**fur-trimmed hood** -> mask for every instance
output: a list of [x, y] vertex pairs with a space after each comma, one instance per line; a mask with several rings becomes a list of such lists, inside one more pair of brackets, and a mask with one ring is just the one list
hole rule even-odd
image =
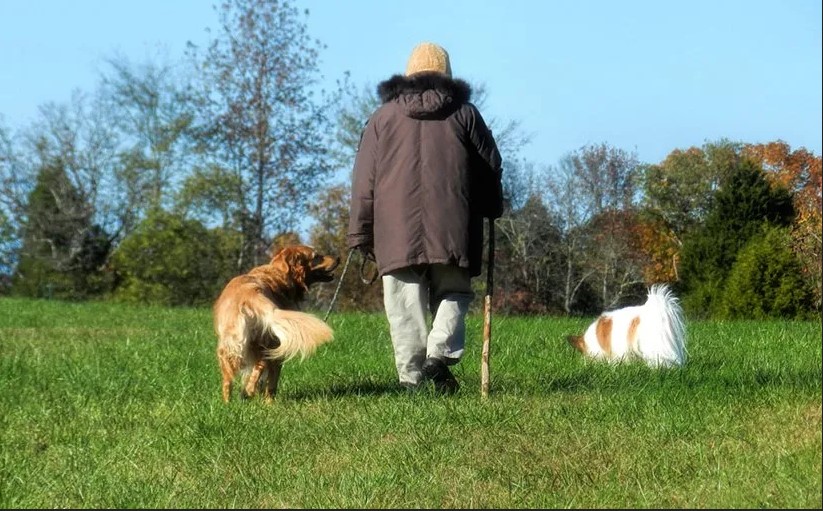
[[471, 87], [463, 80], [450, 78], [442, 74], [426, 72], [415, 74], [411, 76], [395, 75], [378, 85], [377, 90], [381, 102], [385, 104], [391, 101], [396, 101], [403, 106], [405, 114], [414, 118], [431, 118], [447, 114], [464, 104], [469, 102], [471, 97]]

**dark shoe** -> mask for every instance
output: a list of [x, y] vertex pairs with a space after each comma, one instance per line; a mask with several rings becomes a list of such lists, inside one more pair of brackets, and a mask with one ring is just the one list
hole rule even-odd
[[430, 380], [434, 383], [435, 390], [439, 393], [448, 395], [453, 394], [459, 389], [459, 384], [444, 361], [440, 359], [430, 357], [425, 360], [422, 366], [422, 371], [425, 379]]

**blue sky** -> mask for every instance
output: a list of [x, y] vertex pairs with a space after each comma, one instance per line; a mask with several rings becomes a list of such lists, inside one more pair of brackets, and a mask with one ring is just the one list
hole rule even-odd
[[[296, 5], [309, 8], [308, 31], [328, 46], [321, 54], [320, 71], [331, 84], [348, 70], [355, 85], [371, 85], [403, 70], [411, 48], [424, 39], [439, 43], [450, 52], [454, 75], [487, 88], [488, 96], [483, 112], [488, 119], [517, 120], [534, 138], [522, 155], [539, 164], [556, 164], [565, 154], [587, 144], [602, 142], [637, 154], [642, 162], [657, 163], [675, 148], [683, 149], [723, 138], [754, 143], [783, 139], [794, 148], [804, 147], [821, 155], [821, 95], [821, 2], [817, 0], [601, 0], [435, 0], [297, 0]], [[31, 122], [44, 102], [67, 102], [73, 89], [93, 92], [105, 59], [119, 52], [135, 63], [163, 56], [173, 62], [182, 56], [186, 41], [204, 44], [207, 26], [217, 30], [217, 19], [210, 0], [0, 0], [0, 115], [5, 126], [15, 130]]]

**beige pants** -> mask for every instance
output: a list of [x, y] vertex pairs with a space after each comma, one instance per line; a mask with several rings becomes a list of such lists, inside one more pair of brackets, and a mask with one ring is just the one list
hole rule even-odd
[[[385, 310], [389, 325], [398, 377], [401, 384], [416, 385], [422, 381], [421, 363], [428, 357], [441, 358], [449, 364], [457, 363], [463, 354], [465, 342], [465, 319], [470, 303], [474, 298], [468, 269], [448, 265], [437, 264], [433, 265], [418, 265], [394, 271], [382, 276]], [[427, 310], [432, 314], [432, 328], [428, 329]]]

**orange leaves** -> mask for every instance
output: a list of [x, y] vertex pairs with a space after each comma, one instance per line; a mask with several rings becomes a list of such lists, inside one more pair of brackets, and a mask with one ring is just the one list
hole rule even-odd
[[669, 282], [674, 282], [678, 280], [677, 268], [679, 260], [680, 247], [674, 235], [661, 222], [646, 221], [635, 224], [636, 235], [642, 251], [648, 256], [643, 269], [644, 279], [646, 283]]

